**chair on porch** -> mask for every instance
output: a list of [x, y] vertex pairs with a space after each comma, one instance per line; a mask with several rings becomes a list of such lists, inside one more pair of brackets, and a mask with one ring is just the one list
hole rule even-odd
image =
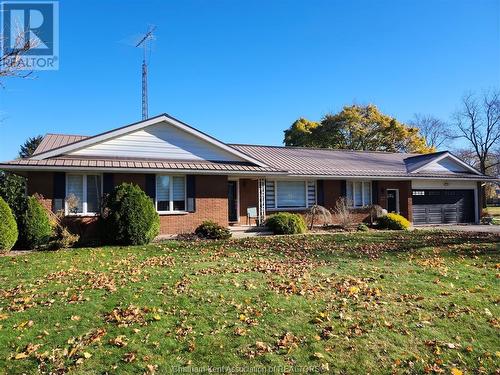
[[251, 220], [254, 219], [255, 221], [255, 225], [257, 225], [258, 216], [257, 213], [257, 207], [248, 207], [247, 210], [247, 225], [251, 225]]

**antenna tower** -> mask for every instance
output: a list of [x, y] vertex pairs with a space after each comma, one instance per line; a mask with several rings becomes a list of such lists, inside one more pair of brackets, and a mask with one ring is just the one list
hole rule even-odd
[[155, 39], [153, 33], [157, 26], [151, 26], [148, 31], [136, 45], [136, 47], [143, 47], [142, 77], [142, 119], [145, 120], [148, 118], [148, 98], [147, 85], [148, 67], [147, 60], [151, 52], [151, 41]]

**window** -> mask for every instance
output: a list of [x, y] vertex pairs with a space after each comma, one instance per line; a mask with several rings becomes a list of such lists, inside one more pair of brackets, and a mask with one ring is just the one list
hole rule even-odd
[[184, 211], [186, 206], [185, 205], [186, 198], [185, 177], [181, 176], [157, 175], [156, 178], [156, 209], [160, 212], [167, 212]]
[[82, 174], [68, 174], [66, 181], [66, 192], [65, 209], [67, 214], [94, 214], [100, 212], [100, 204], [102, 188], [100, 175]]
[[372, 190], [370, 181], [348, 181], [346, 185], [346, 195], [348, 200], [353, 207], [361, 207], [369, 205], [372, 203]]
[[315, 204], [316, 202], [316, 185], [315, 181], [306, 181], [302, 180], [290, 181], [274, 181], [266, 180], [266, 207], [270, 209], [293, 209], [306, 208]]

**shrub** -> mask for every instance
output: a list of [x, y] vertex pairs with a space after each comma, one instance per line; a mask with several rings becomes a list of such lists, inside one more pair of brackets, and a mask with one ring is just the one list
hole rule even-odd
[[408, 229], [411, 225], [409, 221], [405, 218], [398, 214], [390, 213], [378, 219], [378, 224], [381, 229], [402, 230]]
[[12, 211], [3, 198], [0, 197], [0, 252], [6, 252], [12, 249], [18, 238], [18, 230], [16, 222]]
[[359, 223], [357, 227], [357, 231], [361, 231], [364, 232], [369, 231], [369, 227], [365, 224], [363, 223]]
[[290, 213], [283, 212], [275, 214], [269, 217], [266, 222], [266, 226], [272, 230], [274, 234], [298, 234], [306, 232], [306, 225], [304, 219], [301, 215]]
[[102, 220], [103, 237], [109, 242], [127, 245], [142, 245], [150, 242], [159, 234], [160, 220], [152, 201], [137, 185], [127, 183], [123, 183], [115, 188], [105, 201], [103, 209]]
[[198, 237], [206, 239], [211, 239], [218, 240], [227, 239], [231, 237], [231, 233], [228, 228], [226, 228], [212, 221], [205, 221], [195, 229], [195, 233]]
[[33, 249], [41, 247], [47, 244], [50, 240], [53, 233], [53, 228], [49, 218], [44, 208], [34, 195], [27, 198], [27, 203], [26, 210], [23, 214], [20, 221], [20, 245], [29, 249]]
[[314, 205], [310, 207], [306, 214], [306, 218], [309, 225], [309, 229], [311, 230], [315, 223], [319, 222], [324, 225], [329, 225], [332, 221], [332, 216], [329, 210], [322, 206], [318, 205]]
[[353, 222], [353, 217], [350, 208], [350, 204], [349, 200], [345, 197], [340, 197], [336, 202], [334, 209], [334, 212], [339, 223], [342, 228], [346, 229], [352, 226]]

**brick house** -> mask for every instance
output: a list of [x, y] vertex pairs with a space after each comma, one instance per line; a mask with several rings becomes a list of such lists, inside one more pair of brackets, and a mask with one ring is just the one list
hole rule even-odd
[[[257, 220], [262, 222], [266, 215], [279, 211], [303, 212], [316, 203], [332, 209], [339, 197], [346, 195], [359, 221], [366, 217], [366, 206], [378, 204], [390, 212], [398, 212], [415, 224], [478, 222], [481, 214], [480, 183], [490, 179], [447, 151], [425, 155], [377, 152], [345, 151], [305, 148], [226, 144], [164, 113], [159, 116], [90, 137], [58, 134], [47, 134], [32, 157], [1, 163], [0, 168], [25, 176], [27, 180], [28, 194], [38, 193], [43, 196], [45, 205], [53, 211], [64, 210], [68, 218], [80, 224], [94, 223], [98, 214], [102, 196], [122, 182], [132, 182], [138, 185], [151, 197], [160, 216], [162, 234], [184, 233], [191, 232], [203, 221], [209, 219], [224, 225], [243, 225], [248, 223], [247, 212], [257, 213]], [[78, 207], [69, 212], [65, 199], [71, 195], [78, 198]]]

